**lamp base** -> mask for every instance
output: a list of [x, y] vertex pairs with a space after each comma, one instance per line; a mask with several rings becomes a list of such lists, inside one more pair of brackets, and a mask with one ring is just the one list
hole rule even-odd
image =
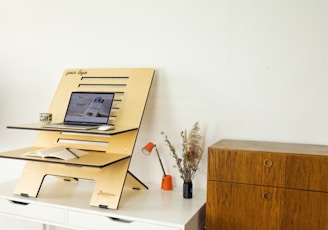
[[170, 175], [165, 175], [164, 177], [163, 175], [161, 189], [164, 190], [173, 190], [172, 180], [172, 176]]

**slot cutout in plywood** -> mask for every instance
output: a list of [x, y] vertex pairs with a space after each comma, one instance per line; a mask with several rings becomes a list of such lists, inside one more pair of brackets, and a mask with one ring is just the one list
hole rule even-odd
[[93, 88], [100, 88], [117, 89], [124, 90], [127, 86], [127, 82], [128, 84], [129, 77], [114, 77], [116, 76], [111, 77], [107, 76], [109, 77], [103, 76], [105, 77], [99, 77], [93, 76], [95, 77], [83, 77], [81, 78], [81, 82], [79, 85], [80, 88], [88, 87]]
[[56, 142], [61, 143], [63, 143], [73, 145], [77, 145], [82, 146], [80, 145], [95, 146], [108, 146], [109, 144], [109, 142], [95, 141], [88, 141], [73, 139], [67, 139], [61, 138]]

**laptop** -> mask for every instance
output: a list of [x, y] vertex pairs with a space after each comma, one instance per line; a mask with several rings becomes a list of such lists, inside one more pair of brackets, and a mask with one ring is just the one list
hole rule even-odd
[[110, 117], [110, 113], [112, 106], [114, 98], [114, 92], [72, 92], [70, 98], [67, 108], [63, 123], [54, 123], [43, 126], [50, 128], [76, 129], [84, 130], [93, 129], [98, 127], [102, 125], [107, 125]]

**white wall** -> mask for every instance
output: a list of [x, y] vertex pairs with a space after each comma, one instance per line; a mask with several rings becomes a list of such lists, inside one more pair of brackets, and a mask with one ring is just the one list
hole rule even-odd
[[[199, 121], [206, 134], [208, 145], [225, 138], [328, 144], [327, 74], [328, 70], [328, 30], [326, 25], [328, 1], [284, 0], [267, 1], [259, 0], [164, 0], [100, 0], [96, 1], [82, 0], [28, 0], [2, 0], [0, 4], [0, 77], [1, 81], [0, 88], [0, 151], [32, 145], [35, 135], [32, 131], [7, 130], [5, 125], [37, 121], [39, 112], [46, 111], [65, 68], [118, 67], [153, 67], [157, 70], [130, 170], [144, 182], [161, 183], [161, 170], [155, 155], [147, 159], [140, 151], [141, 146], [150, 140], [157, 143], [167, 171], [174, 176], [174, 184], [179, 186], [182, 182], [160, 134], [164, 130], [178, 147], [180, 143], [179, 131], [192, 126], [195, 121]], [[0, 182], [19, 176], [23, 162], [0, 159]], [[195, 187], [206, 188], [206, 155], [194, 183]]]

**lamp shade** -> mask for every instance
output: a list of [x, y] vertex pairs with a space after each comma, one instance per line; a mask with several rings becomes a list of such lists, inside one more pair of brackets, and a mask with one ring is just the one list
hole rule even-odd
[[147, 155], [150, 155], [152, 151], [155, 146], [155, 144], [151, 142], [149, 142], [149, 143], [145, 145], [142, 149], [142, 152]]

